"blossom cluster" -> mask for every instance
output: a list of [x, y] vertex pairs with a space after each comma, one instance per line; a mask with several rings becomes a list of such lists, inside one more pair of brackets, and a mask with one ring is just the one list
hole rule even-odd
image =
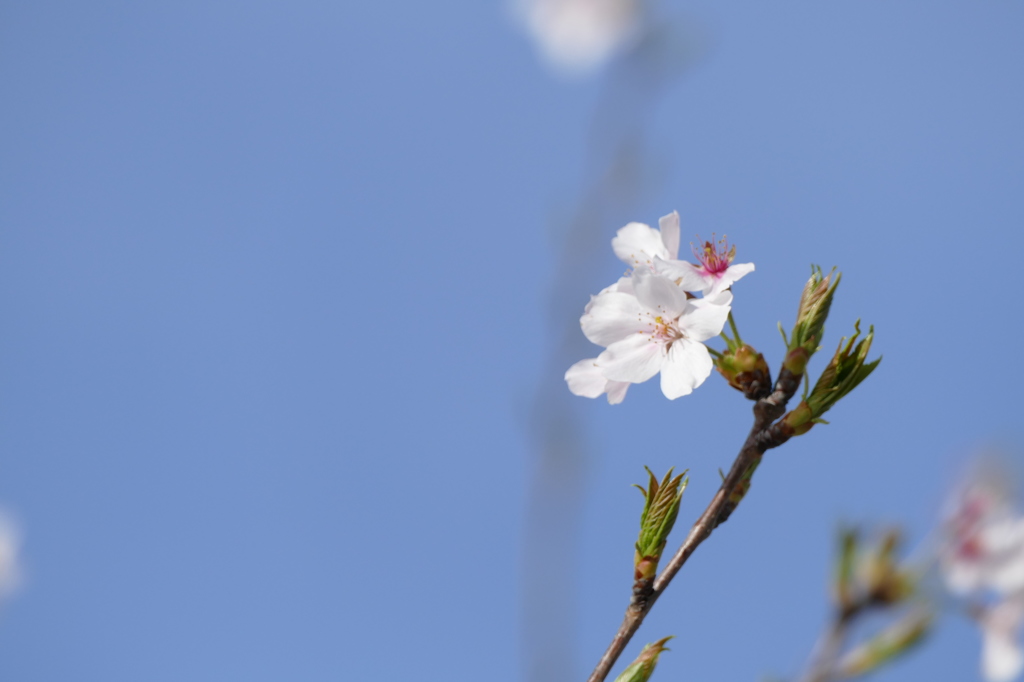
[[709, 241], [693, 249], [697, 264], [679, 260], [680, 229], [678, 212], [660, 218], [658, 229], [634, 221], [618, 231], [612, 243], [614, 254], [632, 268], [630, 272], [592, 298], [581, 317], [581, 326], [586, 338], [605, 349], [597, 357], [583, 360], [571, 366], [564, 376], [570, 389], [576, 395], [593, 398], [606, 394], [609, 403], [616, 404], [623, 400], [630, 384], [645, 382], [661, 372], [661, 390], [667, 398], [674, 399], [689, 394], [706, 380], [715, 365], [704, 342], [721, 333], [731, 311], [732, 284], [755, 269], [752, 263], [732, 265], [736, 250], [724, 241]]
[[1018, 634], [1024, 623], [1024, 516], [1014, 510], [1004, 481], [990, 473], [969, 480], [955, 497], [948, 512], [945, 527], [945, 540], [940, 558], [941, 567], [948, 588], [955, 594], [974, 600], [969, 609], [981, 627], [983, 636], [982, 671], [986, 679], [992, 682], [1003, 682], [1016, 678], [1024, 669], [1024, 653], [1018, 643]]

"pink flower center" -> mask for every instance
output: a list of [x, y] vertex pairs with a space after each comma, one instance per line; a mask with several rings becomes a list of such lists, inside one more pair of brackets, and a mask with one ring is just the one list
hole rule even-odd
[[718, 277], [728, 269], [735, 257], [736, 251], [735, 245], [729, 246], [726, 236], [716, 242], [714, 238], [710, 241], [705, 241], [701, 248], [691, 245], [692, 251], [706, 273]]

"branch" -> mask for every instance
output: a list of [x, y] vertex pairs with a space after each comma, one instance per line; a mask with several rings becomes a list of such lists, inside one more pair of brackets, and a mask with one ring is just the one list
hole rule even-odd
[[758, 463], [764, 452], [785, 442], [790, 436], [775, 421], [785, 413], [786, 404], [799, 388], [802, 377], [783, 369], [772, 393], [756, 402], [753, 409], [754, 421], [750, 432], [719, 489], [705, 510], [693, 526], [683, 543], [655, 581], [649, 593], [635, 595], [615, 636], [587, 682], [603, 682], [652, 607], [697, 547], [708, 538], [720, 522], [724, 522], [723, 513], [729, 508], [730, 498], [750, 468]]

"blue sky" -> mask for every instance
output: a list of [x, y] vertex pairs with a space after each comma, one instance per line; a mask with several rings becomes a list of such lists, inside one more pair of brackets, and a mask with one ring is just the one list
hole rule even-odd
[[[876, 327], [881, 369], [819, 428], [769, 455], [744, 506], [694, 558], [653, 613], [634, 646], [675, 633], [655, 679], [751, 679], [799, 672], [826, 614], [826, 579], [835, 530], [841, 522], [902, 523], [912, 542], [928, 533], [945, 492], [970, 454], [991, 443], [1016, 453], [1022, 438], [1015, 355], [1022, 329], [1018, 271], [1024, 249], [1024, 6], [1017, 2], [661, 3], [656, 12], [678, 52], [657, 95], [637, 84], [628, 62], [576, 81], [551, 74], [501, 3], [442, 0], [430, 3], [7, 3], [0, 13], [0, 499], [22, 528], [25, 584], [0, 610], [0, 678], [16, 680], [545, 679], [530, 672], [542, 640], [559, 643], [559, 667], [581, 680], [608, 642], [627, 600], [643, 466], [692, 470], [680, 524], [696, 518], [748, 429], [748, 404], [715, 377], [692, 396], [669, 403], [653, 384], [637, 386], [617, 408], [563, 393], [561, 371], [592, 350], [581, 336], [563, 340], [590, 294], [622, 273], [607, 243], [618, 226], [680, 210], [684, 236], [726, 233], [758, 271], [737, 285], [735, 311], [745, 337], [777, 365], [782, 353], [775, 322], [790, 324], [810, 263], [839, 266], [845, 274], [828, 329], [827, 348], [860, 318]], [[567, 519], [546, 522], [567, 532], [548, 585], [537, 587], [530, 518], [538, 488], [537, 404], [570, 415], [584, 437]], [[978, 637], [969, 624], [950, 617], [927, 646], [878, 679], [977, 679]], [[611, 199], [598, 181], [619, 138], [638, 150], [639, 186]], [[569, 219], [582, 214], [587, 236], [565, 244]]]

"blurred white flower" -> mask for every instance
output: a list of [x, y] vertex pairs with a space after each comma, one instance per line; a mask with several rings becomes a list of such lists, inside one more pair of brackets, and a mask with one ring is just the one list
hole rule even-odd
[[7, 596], [16, 590], [20, 583], [19, 551], [20, 547], [20, 535], [14, 522], [0, 511], [0, 598]]
[[940, 556], [941, 567], [947, 584], [951, 591], [962, 595], [989, 590], [1004, 595], [1024, 590], [1024, 517], [1014, 511], [1008, 490], [995, 475], [991, 473], [969, 479], [967, 483], [954, 497], [948, 509], [945, 525], [945, 540]]
[[1017, 593], [983, 610], [979, 619], [983, 636], [982, 659], [982, 671], [985, 679], [991, 682], [1008, 682], [1016, 678], [1024, 668], [1024, 654], [1018, 642], [1019, 633], [1024, 622], [1024, 594]]
[[950, 503], [944, 526], [944, 538], [939, 555], [940, 566], [947, 586], [952, 593], [984, 601], [972, 605], [969, 610], [976, 615], [983, 634], [982, 673], [989, 682], [1007, 682], [1019, 676], [1024, 668], [1024, 653], [1019, 643], [1020, 632], [1024, 622], [1024, 517], [1015, 510], [1002, 472], [990, 470], [970, 477]]
[[525, 24], [537, 43], [545, 59], [562, 72], [576, 74], [588, 72], [600, 66], [634, 39], [639, 29], [642, 11], [642, 0], [517, 0], [516, 6]]

